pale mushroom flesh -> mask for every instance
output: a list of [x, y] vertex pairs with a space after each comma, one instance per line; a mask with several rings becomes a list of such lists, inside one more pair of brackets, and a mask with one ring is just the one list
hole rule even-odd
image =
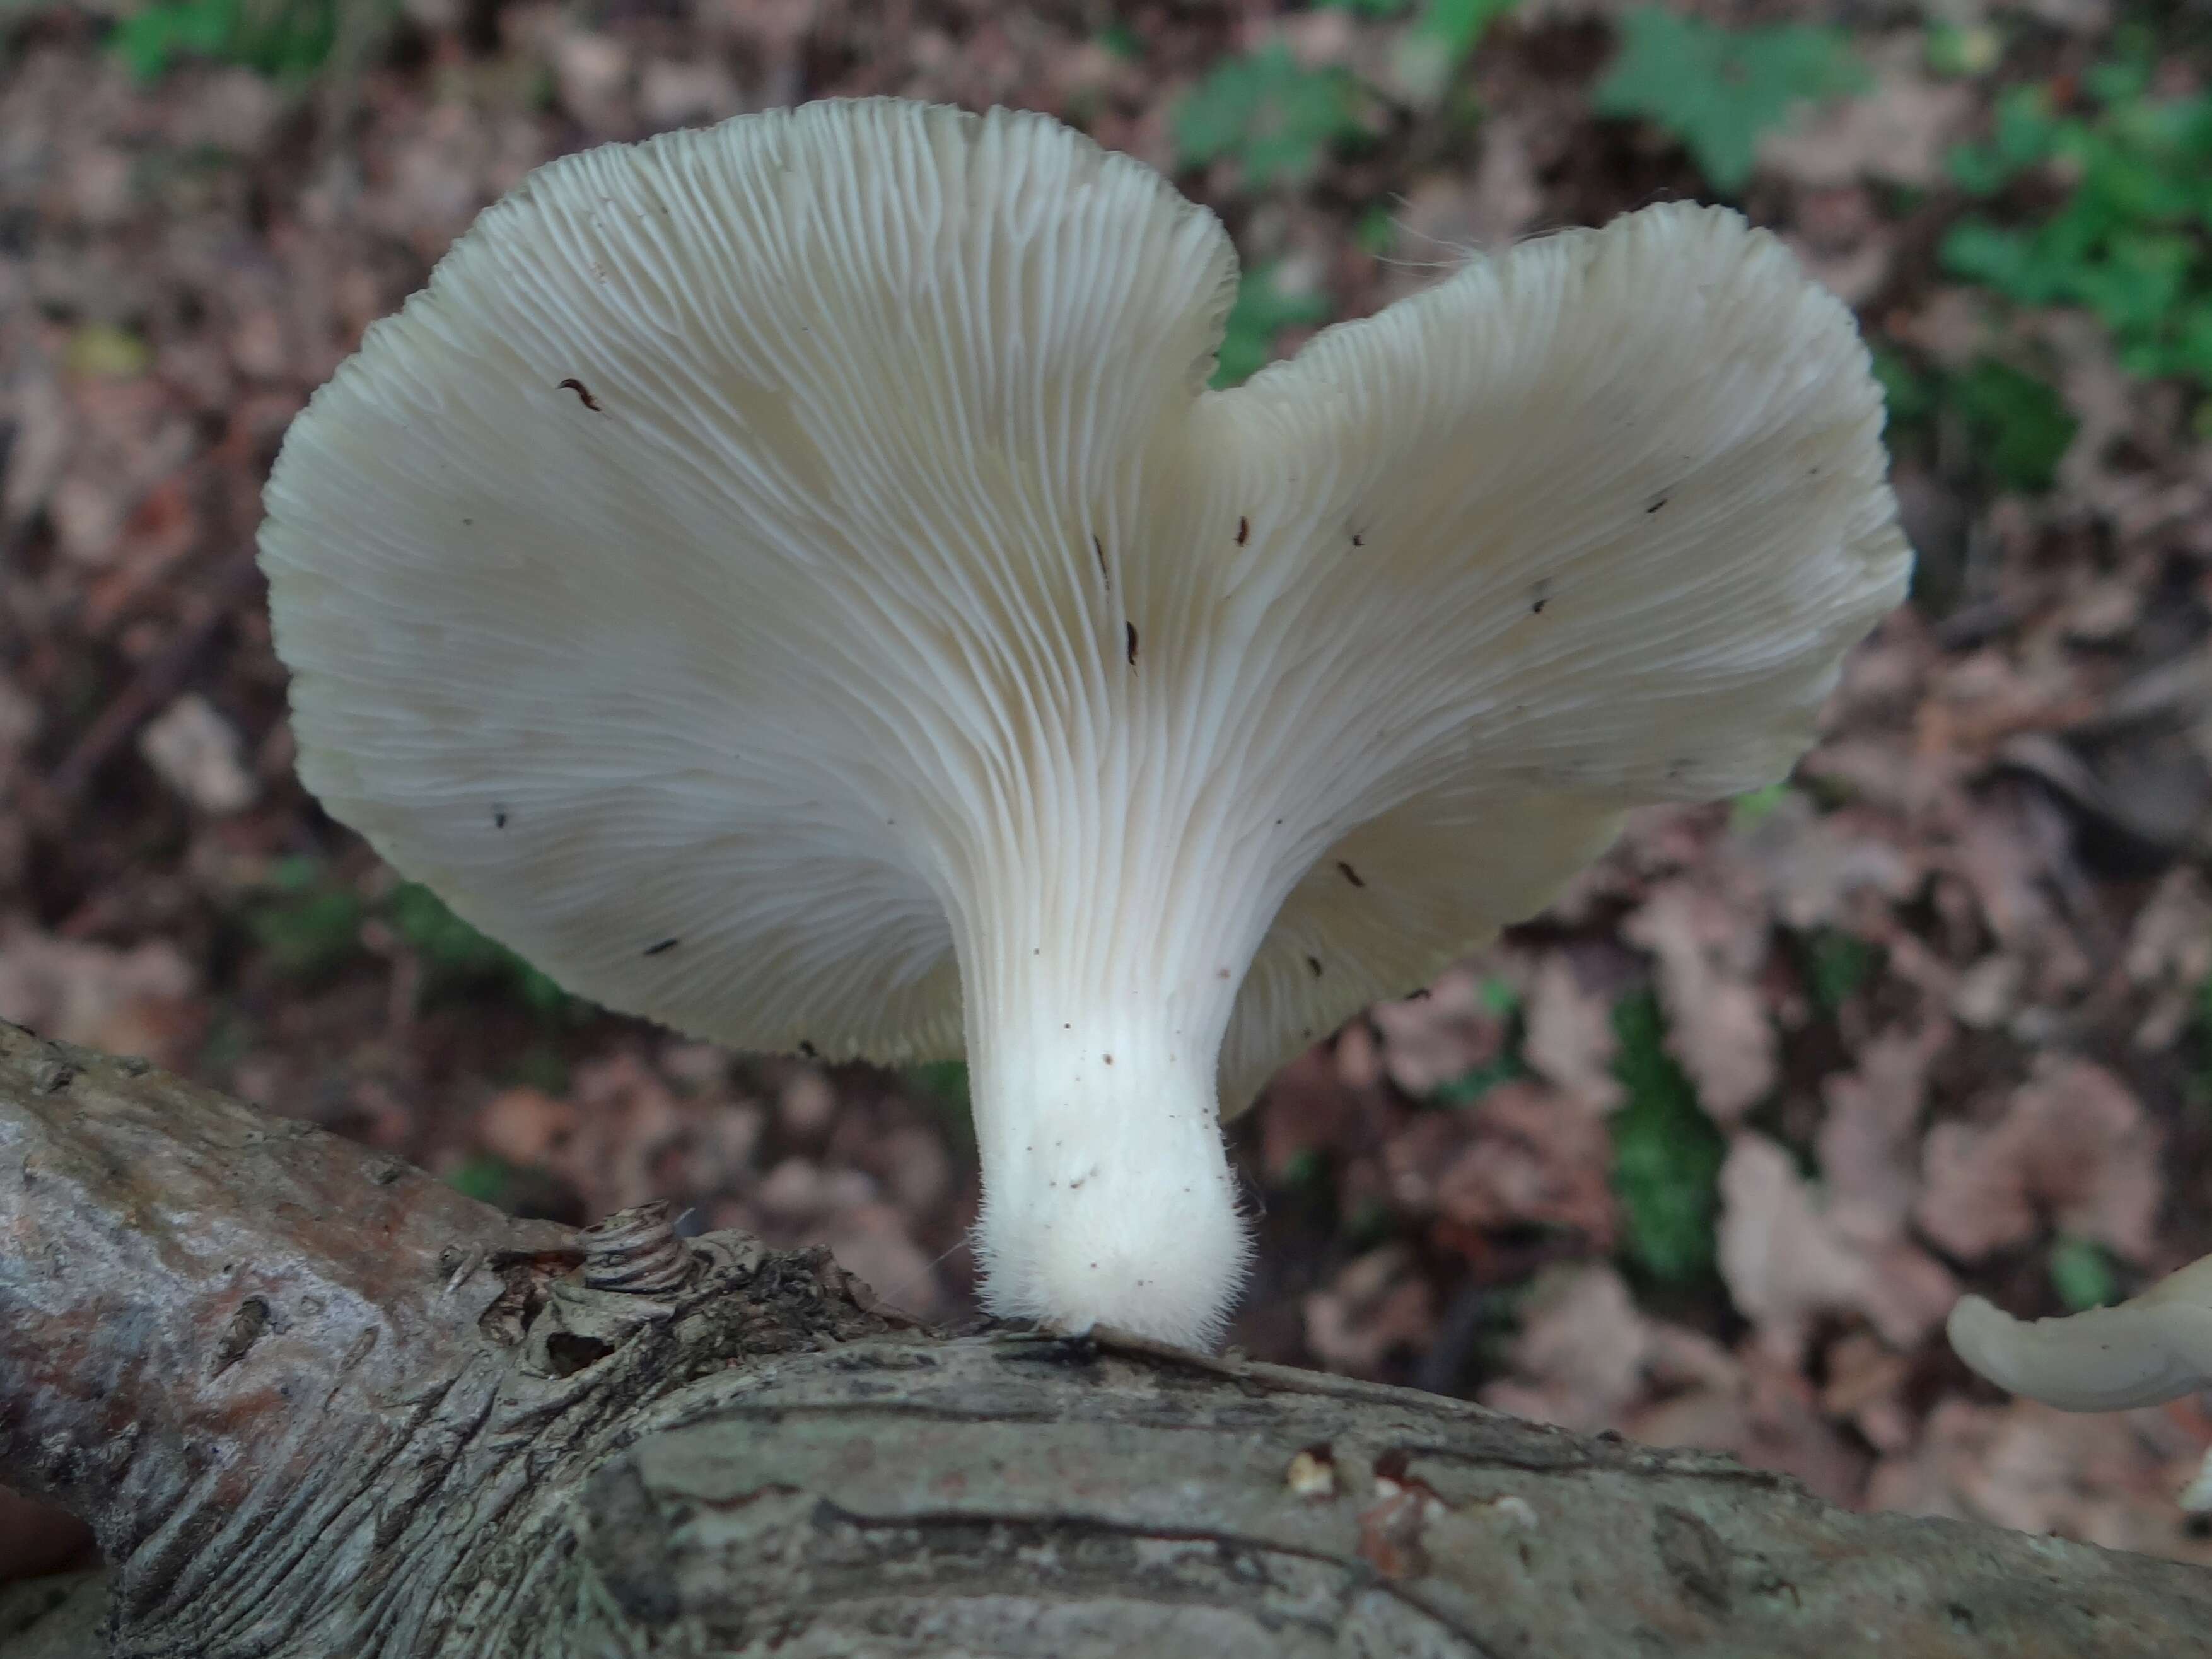
[[1910, 562], [1885, 477], [1880, 394], [1848, 311], [1735, 214], [1678, 204], [1522, 245], [1313, 343], [1236, 391], [1206, 389], [1237, 274], [1221, 227], [1148, 169], [1043, 118], [880, 100], [815, 105], [562, 159], [487, 211], [398, 316], [380, 323], [294, 427], [271, 481], [261, 544], [306, 781], [392, 863], [577, 993], [739, 1047], [899, 1062], [966, 1054], [981, 1161], [983, 1296], [996, 1312], [1203, 1344], [1217, 1338], [1245, 1267], [1246, 1231], [1219, 1127], [1285, 1055], [1542, 906], [1640, 803], [1721, 798], [1774, 781], [1805, 747], [1844, 653], [1903, 593]]

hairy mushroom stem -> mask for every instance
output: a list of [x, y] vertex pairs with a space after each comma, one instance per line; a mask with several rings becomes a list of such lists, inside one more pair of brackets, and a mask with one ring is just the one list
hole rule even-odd
[[1243, 1273], [1248, 1249], [1218, 1121], [1215, 1066], [1235, 986], [1218, 978], [1212, 958], [1231, 951], [1184, 952], [1168, 961], [1084, 938], [1038, 906], [1018, 931], [976, 928], [962, 947], [972, 1096], [986, 1199], [977, 1235], [987, 1304], [999, 1316], [1047, 1319], [1076, 1330], [1101, 1323], [1165, 1340], [1205, 1345], [1214, 1340]]

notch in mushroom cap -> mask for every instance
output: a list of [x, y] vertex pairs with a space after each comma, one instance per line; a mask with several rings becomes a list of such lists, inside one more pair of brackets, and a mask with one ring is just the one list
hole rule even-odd
[[2212, 1386], [2212, 1256], [2181, 1268], [2125, 1303], [2064, 1316], [2023, 1322], [1976, 1295], [1963, 1297], [1950, 1314], [1946, 1329], [1954, 1349], [1972, 1370], [2003, 1389], [2069, 1412], [2111, 1411], [2159, 1404]]
[[1220, 225], [1146, 168], [1042, 118], [874, 100], [814, 105], [559, 160], [486, 212], [397, 318], [380, 322], [293, 428], [270, 484], [261, 548], [307, 782], [388, 859], [577, 992], [742, 1047], [904, 1060], [968, 1054], [985, 1189], [979, 1252], [994, 1311], [1201, 1343], [1219, 1332], [1247, 1249], [1218, 1126], [1288, 1053], [1540, 907], [1641, 802], [1720, 797], [1772, 781], [1803, 749], [1843, 653], [1904, 591], [1909, 562], [1885, 480], [1881, 400], [1848, 312], [1733, 213], [1675, 204], [1524, 245], [1315, 343], [1235, 392], [1205, 389], [1236, 280]]

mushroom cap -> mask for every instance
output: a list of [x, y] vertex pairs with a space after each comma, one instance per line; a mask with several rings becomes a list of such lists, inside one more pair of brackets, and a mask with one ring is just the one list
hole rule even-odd
[[1953, 1350], [1972, 1370], [1999, 1387], [2068, 1412], [2111, 1411], [2160, 1404], [2212, 1386], [2212, 1256], [2176, 1271], [2124, 1304], [2024, 1322], [1973, 1294], [1960, 1298], [1946, 1323]]
[[1903, 593], [1910, 561], [1885, 481], [1881, 398], [1848, 312], [1732, 212], [1674, 204], [1516, 246], [1371, 318], [1337, 327], [1236, 391], [1206, 390], [1237, 273], [1220, 225], [1149, 169], [1040, 116], [878, 100], [820, 103], [563, 157], [491, 207], [294, 423], [270, 483], [260, 547], [307, 785], [386, 858], [575, 992], [738, 1047], [900, 1060], [954, 1056], [964, 1043], [955, 945], [1015, 849], [1103, 912], [1146, 884], [1202, 909], [1209, 895], [1176, 848], [1207, 837], [1253, 872], [1220, 1066], [1223, 1104], [1237, 1109], [1287, 1053], [1543, 905], [1640, 803], [1718, 798], [1773, 781], [1806, 746], [1844, 650]]

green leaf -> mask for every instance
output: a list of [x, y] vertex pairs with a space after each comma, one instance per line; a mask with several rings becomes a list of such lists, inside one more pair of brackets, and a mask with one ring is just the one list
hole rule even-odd
[[1971, 217], [1951, 227], [1940, 243], [1938, 259], [1948, 273], [1994, 288], [2029, 303], [2044, 302], [2051, 297], [2052, 284], [2046, 277], [2048, 267], [2033, 255], [2030, 241], [2024, 233], [2001, 228], [1987, 220]]
[[1614, 1025], [1618, 1045], [1614, 1072], [1626, 1091], [1626, 1101], [1609, 1121], [1613, 1146], [1613, 1187], [1624, 1211], [1623, 1249], [1630, 1265], [1662, 1285], [1680, 1289], [1710, 1276], [1714, 1270], [1718, 1175], [1726, 1152], [1723, 1137], [1699, 1106], [1693, 1085], [1664, 1048], [1664, 1025], [1656, 999], [1647, 992], [1624, 1000], [1615, 1009]]
[[1924, 46], [1924, 60], [1932, 73], [1952, 79], [1983, 75], [1996, 66], [2003, 56], [2004, 40], [1996, 29], [1985, 24], [1967, 26], [1933, 23], [1928, 27]]
[[910, 1089], [933, 1110], [953, 1146], [963, 1153], [972, 1154], [975, 1145], [968, 1067], [965, 1060], [955, 1060], [922, 1063], [907, 1067], [902, 1074]]
[[154, 0], [122, 17], [108, 36], [108, 46], [137, 80], [151, 82], [182, 60], [196, 58], [237, 64], [276, 79], [300, 79], [321, 69], [337, 41], [339, 3], [377, 5], [383, 0]]
[[1270, 263], [1242, 274], [1237, 297], [1227, 321], [1212, 385], [1218, 390], [1240, 384], [1269, 361], [1276, 337], [1285, 328], [1316, 324], [1328, 319], [1330, 307], [1327, 296], [1310, 290], [1285, 290], [1279, 284], [1279, 265]]
[[2039, 379], [1996, 359], [1984, 356], [1948, 383], [1946, 399], [1957, 410], [1972, 441], [1976, 459], [2004, 489], [2027, 494], [2045, 492], [2052, 483], [2058, 462], [2071, 442], [2078, 423], [2053, 388]]
[[1726, 192], [1739, 190], [1753, 174], [1757, 138], [1784, 120], [1801, 102], [1856, 93], [1870, 83], [1867, 71], [1839, 31], [1792, 24], [1731, 31], [1655, 6], [1628, 12], [1621, 20], [1621, 44], [1612, 67], [1593, 93], [1593, 106], [1601, 113], [1646, 118], [1681, 140], [1711, 183]]
[[2075, 1235], [2063, 1235], [2052, 1244], [2048, 1259], [2048, 1272], [2054, 1291], [2069, 1311], [2078, 1312], [2116, 1303], [2121, 1299], [2118, 1275], [2111, 1255], [2094, 1240]]
[[945, 1110], [965, 1116], [970, 1109], [969, 1072], [965, 1060], [955, 1060], [922, 1063], [908, 1067], [905, 1075], [910, 1086]]
[[2149, 93], [2158, 50], [2154, 36], [2124, 30], [2109, 59], [2083, 76], [2074, 113], [2057, 114], [2059, 101], [2047, 87], [2014, 88], [1999, 100], [1988, 145], [1963, 147], [1950, 158], [1951, 173], [1963, 188], [1999, 204], [2007, 185], [2030, 173], [2064, 191], [2057, 204], [2032, 219], [1980, 215], [1953, 226], [1940, 247], [1944, 269], [2022, 305], [2084, 307], [2104, 325], [2122, 368], [2143, 377], [2186, 377], [2201, 386], [2209, 383], [2205, 343], [2212, 330], [2212, 93], [2159, 99]]
[[1497, 1086], [1527, 1075], [1526, 1069], [1516, 1054], [1509, 1051], [1492, 1060], [1475, 1066], [1436, 1088], [1429, 1097], [1429, 1104], [1461, 1109], [1474, 1104]]
[[427, 1001], [487, 988], [509, 994], [536, 1014], [550, 1015], [567, 1012], [572, 1000], [558, 984], [506, 946], [488, 937], [453, 913], [427, 887], [408, 882], [395, 889], [384, 903], [385, 918], [415, 951], [424, 969], [422, 994]]
[[1100, 31], [1097, 38], [1100, 45], [1112, 56], [1127, 62], [1139, 62], [1144, 55], [1144, 43], [1137, 33], [1127, 21], [1115, 21], [1106, 24]]
[[1738, 835], [1750, 834], [1768, 820], [1790, 797], [1793, 792], [1789, 781], [1785, 780], [1734, 799], [1730, 813], [1730, 829]]
[[1171, 121], [1180, 163], [1187, 166], [1232, 157], [1240, 163], [1246, 184], [1255, 188], [1300, 181], [1311, 173], [1329, 148], [1363, 133], [1358, 117], [1361, 96], [1357, 81], [1342, 67], [1309, 68], [1298, 63], [1285, 43], [1276, 40], [1255, 52], [1217, 65], [1176, 106]]
[[1449, 57], [1454, 66], [1475, 49], [1492, 24], [1512, 12], [1519, 0], [1428, 0], [1414, 27], [1415, 34], [1432, 43]]
[[1376, 257], [1388, 255], [1395, 242], [1395, 221], [1390, 207], [1379, 204], [1370, 207], [1363, 213], [1354, 229], [1353, 240], [1363, 252]]
[[360, 930], [367, 911], [358, 895], [314, 858], [301, 856], [283, 860], [270, 870], [267, 884], [271, 896], [257, 902], [247, 915], [248, 929], [280, 971], [300, 979], [319, 979], [336, 970], [361, 949]]
[[490, 1153], [473, 1153], [447, 1176], [447, 1184], [465, 1195], [496, 1206], [504, 1207], [514, 1188], [517, 1170], [504, 1160]]
[[1393, 63], [1397, 79], [1413, 101], [1425, 107], [1441, 97], [1467, 58], [1474, 52], [1492, 24], [1511, 11], [1518, 0], [1426, 0], [1421, 13], [1399, 41]]
[[1940, 401], [1936, 378], [1921, 371], [1910, 358], [1893, 346], [1877, 342], [1872, 347], [1874, 373], [1885, 394], [1887, 426], [1892, 434], [1915, 428], [1933, 416]]
[[1798, 939], [1799, 963], [1817, 1006], [1832, 1017], [1867, 983], [1879, 968], [1884, 954], [1881, 948], [1834, 927], [1821, 927]]

